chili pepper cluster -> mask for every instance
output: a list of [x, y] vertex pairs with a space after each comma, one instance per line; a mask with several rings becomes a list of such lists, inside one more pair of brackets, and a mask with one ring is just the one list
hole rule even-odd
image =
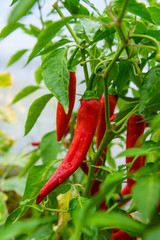
[[[46, 183], [40, 191], [36, 203], [39, 204], [47, 195], [61, 184], [71, 176], [77, 169], [79, 166], [83, 170], [85, 174], [88, 174], [89, 168], [87, 162], [83, 162], [86, 158], [86, 156], [92, 141], [96, 132], [97, 149], [98, 149], [106, 131], [105, 106], [105, 98], [103, 93], [100, 99], [92, 98], [94, 99], [81, 99], [80, 102], [81, 105], [77, 117], [77, 122], [73, 139], [69, 149], [65, 157], [61, 163], [58, 168], [51, 177]], [[69, 122], [71, 118], [75, 100], [76, 88], [76, 77], [74, 72], [69, 72], [69, 86], [68, 90], [69, 102], [69, 108], [68, 113], [65, 113], [62, 103], [58, 102], [56, 119], [56, 126], [57, 140], [59, 142], [69, 129]], [[142, 144], [142, 138], [146, 125], [144, 117], [136, 115], [132, 115], [129, 119], [127, 124], [127, 128], [126, 149], [136, 147], [140, 147]], [[145, 156], [139, 156], [136, 160], [132, 165], [128, 172], [129, 176], [145, 165]], [[120, 230], [116, 229], [112, 231], [111, 239], [114, 240], [129, 239], [127, 240], [137, 239]], [[113, 95], [109, 95], [110, 121], [113, 121], [116, 115], [114, 112], [116, 105], [117, 101], [117, 97]], [[122, 195], [130, 194], [135, 181], [128, 176], [126, 185], [121, 191]], [[97, 180], [93, 180], [92, 185], [90, 191], [90, 195], [93, 196], [98, 193], [100, 188], [101, 182]], [[102, 165], [103, 159], [103, 153], [95, 167], [95, 174], [99, 171], [96, 167]], [[107, 205], [104, 199], [100, 204], [100, 210], [107, 210]], [[132, 157], [126, 157], [126, 164], [133, 162], [134, 158]], [[104, 150], [105, 154], [107, 153], [107, 146]], [[36, 143], [31, 143], [34, 145], [39, 145]]]

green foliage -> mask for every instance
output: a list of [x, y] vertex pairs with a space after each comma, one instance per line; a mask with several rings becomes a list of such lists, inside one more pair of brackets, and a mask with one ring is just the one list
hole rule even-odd
[[25, 125], [25, 135], [31, 130], [38, 118], [45, 106], [48, 102], [53, 96], [52, 94], [47, 94], [40, 97], [33, 102], [29, 109], [28, 115], [27, 118]]
[[40, 88], [37, 86], [28, 86], [26, 87], [19, 92], [14, 98], [15, 99], [13, 99], [11, 104], [13, 104], [17, 102], [23, 98], [34, 92]]
[[61, 145], [61, 144], [57, 142], [56, 137], [56, 133], [54, 130], [53, 132], [47, 133], [47, 134], [43, 136], [40, 146], [40, 148], [42, 160], [44, 163], [48, 161], [55, 160], [57, 156], [57, 155], [59, 152]]
[[69, 104], [68, 96], [69, 76], [66, 59], [65, 57], [66, 53], [66, 49], [65, 48], [61, 48], [54, 51], [50, 54], [43, 60], [42, 67], [42, 75], [44, 79], [44, 82], [46, 86], [61, 103], [67, 113]]
[[36, 2], [36, 0], [29, 0], [27, 1], [23, 0], [19, 0], [19, 1], [13, 9], [8, 19], [8, 24], [14, 24], [21, 18], [27, 14], [27, 13]]
[[[156, 209], [158, 200], [160, 195], [159, 178], [156, 177], [158, 176], [148, 176], [150, 177], [141, 178], [134, 187], [133, 190], [133, 196], [135, 200], [136, 205], [139, 211], [143, 214], [146, 219], [150, 219], [151, 216]], [[143, 202], [142, 203], [141, 199], [144, 195], [145, 197], [145, 201]]]
[[[134, 237], [146, 240], [156, 240], [160, 238], [159, 218], [160, 204], [160, 189], [159, 185], [160, 175], [160, 113], [160, 67], [159, 63], [160, 43], [160, 4], [155, 0], [148, 0], [148, 4], [138, 0], [114, 0], [100, 12], [99, 6], [102, 0], [98, 1], [94, 4], [89, 0], [60, 0], [46, 8], [47, 1], [31, 0], [12, 0], [10, 13], [7, 24], [0, 32], [1, 41], [14, 31], [15, 36], [18, 28], [30, 37], [34, 37], [35, 44], [31, 50], [25, 66], [32, 60], [37, 57], [41, 62], [35, 70], [35, 85], [26, 85], [14, 98], [11, 104], [16, 103], [38, 90], [43, 88], [50, 92], [34, 100], [29, 109], [25, 125], [25, 134], [28, 142], [20, 154], [14, 154], [12, 147], [14, 142], [4, 131], [0, 131], [0, 190], [0, 240], [11, 239], [20, 240], [49, 240], [53, 239], [72, 240], [110, 240], [113, 236], [113, 229], [122, 230]], [[89, 174], [84, 174], [77, 164], [76, 170], [72, 175], [72, 166], [63, 170], [67, 172], [67, 180], [61, 184], [58, 178], [59, 184], [38, 206], [35, 200], [43, 186], [57, 170], [65, 155], [81, 157], [81, 152], [72, 152], [70, 148], [76, 129], [77, 115], [79, 104], [76, 104], [66, 131], [60, 144], [57, 139], [55, 127], [57, 121], [53, 119], [53, 128], [40, 139], [34, 136], [39, 141], [35, 146], [32, 142], [32, 136], [28, 134], [51, 98], [55, 95], [67, 114], [69, 107], [69, 71], [75, 71], [77, 80], [76, 89], [76, 94], [84, 99], [100, 98], [105, 92], [105, 111], [104, 115], [106, 124], [101, 143], [97, 148], [96, 133], [92, 140], [91, 146], [86, 146], [83, 162], [89, 170]], [[145, 116], [145, 120], [147, 124], [145, 132], [137, 141], [132, 148], [125, 147], [127, 134], [128, 120], [133, 114]], [[6, 120], [8, 125], [16, 121], [15, 115], [10, 106], [0, 104], [0, 120]], [[108, 121], [110, 116], [108, 98], [108, 94], [117, 96], [116, 116], [113, 122]], [[28, 50], [26, 46], [25, 48], [14, 53], [8, 62], [8, 67], [26, 57]], [[12, 76], [6, 72], [1, 72], [0, 87], [12, 87]], [[133, 180], [133, 186], [126, 196], [121, 190], [128, 179]], [[40, 26], [30, 22], [28, 14], [39, 16]], [[145, 166], [139, 166], [136, 159], [141, 156], [146, 156]], [[103, 163], [99, 166], [95, 166], [100, 157]], [[87, 136], [83, 131], [79, 131], [80, 137]], [[125, 157], [132, 161], [126, 164]], [[93, 190], [93, 180], [97, 185]], [[125, 204], [132, 198], [132, 203]], [[81, 147], [77, 144], [77, 150]], [[134, 165], [138, 166], [136, 170]]]
[[9, 61], [7, 65], [7, 67], [13, 64], [19, 60], [28, 50], [27, 49], [23, 49], [19, 51], [14, 54]]

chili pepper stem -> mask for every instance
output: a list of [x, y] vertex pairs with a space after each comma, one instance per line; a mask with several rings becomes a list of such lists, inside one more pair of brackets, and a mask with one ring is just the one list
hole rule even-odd
[[108, 130], [108, 132], [111, 128], [110, 117], [110, 111], [109, 98], [108, 83], [108, 78], [106, 81], [104, 78], [104, 90], [105, 104], [105, 115], [106, 123], [106, 127]]

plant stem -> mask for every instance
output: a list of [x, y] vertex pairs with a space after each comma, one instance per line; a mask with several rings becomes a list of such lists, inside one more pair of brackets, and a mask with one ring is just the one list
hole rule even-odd
[[69, 211], [68, 210], [54, 209], [44, 207], [43, 210], [45, 210], [53, 212], [57, 212], [68, 213]]
[[137, 104], [127, 115], [118, 122], [115, 124], [116, 128], [117, 128], [121, 125], [127, 122], [130, 117], [136, 112], [138, 107], [139, 107], [139, 104]]
[[122, 95], [119, 95], [117, 96], [124, 100], [128, 102], [140, 101], [138, 100], [141, 98], [136, 97], [138, 98], [127, 97]]
[[85, 55], [85, 49], [84, 48], [82, 49], [81, 50], [82, 61], [85, 62], [83, 64], [83, 68], [86, 82], [87, 85], [89, 81], [89, 77], [87, 67]]
[[[78, 45], [80, 41], [72, 29], [68, 23], [65, 24], [73, 38]], [[56, 1], [53, 5], [53, 6], [56, 10], [62, 19], [66, 18], [65, 17], [62, 12], [58, 6], [58, 4]]]
[[109, 99], [109, 95], [108, 86], [109, 88], [108, 84], [108, 80], [105, 80], [104, 78], [104, 90], [105, 104], [105, 115], [106, 123], [106, 127], [108, 130], [108, 132], [111, 128], [110, 117], [110, 112]]
[[[82, 61], [84, 62], [83, 67], [85, 77], [86, 83], [87, 84], [88, 84], [89, 78], [87, 67], [87, 65], [85, 61], [86, 61], [85, 54], [85, 50], [84, 48], [82, 49], [81, 50]], [[78, 45], [79, 45], [80, 41], [76, 35], [73, 30], [67, 22], [66, 24], [65, 24], [73, 38]], [[53, 5], [53, 6], [56, 10], [62, 19], [66, 18], [65, 17], [60, 9], [59, 10], [58, 4], [56, 1]]]
[[[108, 108], [108, 110], [106, 107], [106, 118], [107, 130], [96, 153], [93, 160], [92, 165], [96, 165], [96, 164], [100, 157], [104, 149], [111, 141], [114, 137], [115, 135], [116, 134], [111, 131], [110, 122], [110, 120], [109, 107]], [[106, 69], [103, 75], [101, 76], [103, 77], [105, 82], [107, 83], [108, 81], [109, 73], [111, 69], [114, 65], [124, 48], [123, 44], [119, 49], [114, 57]], [[88, 176], [88, 178], [86, 186], [84, 193], [85, 198], [86, 197], [89, 197], [90, 193], [89, 194], [91, 186], [94, 173], [94, 167], [90, 166]], [[106, 106], [109, 106], [109, 101], [108, 96], [108, 84], [107, 84], [105, 92], [106, 92], [105, 94], [107, 95], [105, 99], [107, 105]]]
[[127, 36], [125, 36], [126, 34], [124, 32], [124, 25], [122, 28], [122, 20], [121, 18], [119, 22], [119, 19], [114, 16], [112, 12], [111, 6], [109, 4], [108, 9], [108, 14], [112, 19], [114, 22], [115, 27], [118, 34], [124, 46], [125, 45], [127, 48], [128, 40]]
[[84, 193], [85, 198], [90, 196], [90, 190], [94, 174], [95, 169], [96, 168], [92, 166], [95, 166], [101, 155], [105, 147], [111, 142], [115, 135], [114, 133], [110, 131], [106, 131], [106, 132], [97, 151], [95, 154], [92, 164], [89, 169], [88, 178], [86, 186]]
[[45, 24], [44, 23], [42, 13], [42, 6], [40, 5], [40, 1], [38, 0], [38, 6], [40, 14], [40, 20], [42, 24], [42, 29], [44, 29]]
[[128, 45], [141, 48], [148, 48], [155, 51], [158, 49], [154, 47], [149, 45], [143, 45], [133, 44], [129, 43]]
[[104, 79], [105, 80], [107, 81], [108, 80], [108, 76], [111, 69], [115, 63], [122, 52], [125, 47], [124, 45], [121, 45], [119, 49], [118, 48], [117, 52], [112, 60], [106, 69], [103, 75], [102, 76]]
[[120, 23], [125, 14], [127, 6], [129, 2], [129, 0], [125, 0], [123, 5], [122, 10], [118, 18], [118, 20]]
[[153, 42], [153, 43], [155, 46], [158, 53], [160, 50], [160, 46], [158, 41], [154, 38], [150, 36], [141, 34], [132, 34], [132, 35], [128, 37], [132, 38], [136, 37], [135, 38], [137, 37], [138, 38], [143, 38], [147, 39], [152, 42]]

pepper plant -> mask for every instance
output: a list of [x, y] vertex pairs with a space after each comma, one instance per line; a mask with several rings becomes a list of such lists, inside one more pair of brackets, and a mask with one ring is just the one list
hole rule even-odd
[[[11, 4], [11, 11], [6, 25], [1, 31], [0, 35], [1, 41], [11, 33], [19, 29], [36, 38], [36, 43], [30, 51], [25, 49], [14, 54], [9, 61], [9, 65], [14, 63], [27, 53], [25, 66], [32, 63], [37, 58], [41, 59], [41, 64], [35, 71], [35, 85], [27, 86], [16, 95], [11, 104], [15, 104], [22, 99], [43, 87], [48, 90], [48, 93], [34, 100], [29, 109], [25, 124], [25, 135], [29, 134], [46, 105], [55, 98], [58, 100], [56, 126], [38, 142], [32, 142], [33, 149], [25, 155], [27, 159], [24, 166], [16, 171], [20, 182], [25, 180], [23, 196], [18, 198], [18, 206], [1, 221], [0, 239], [43, 239], [47, 240], [56, 239], [63, 239], [78, 240], [82, 239], [107, 240], [135, 239], [154, 240], [160, 239], [160, 166], [159, 162], [160, 138], [160, 40], [159, 23], [160, 3], [155, 0], [142, 1], [134, 0], [119, 0], [105, 1], [105, 8], [101, 12], [98, 7], [99, 1], [94, 5], [92, 1], [86, 0], [61, 0], [51, 3], [49, 12], [44, 15], [43, 9], [47, 1], [33, 0], [13, 0]], [[28, 27], [28, 14], [33, 14], [38, 8], [40, 15], [41, 29], [31, 23]], [[5, 196], [2, 186], [2, 195], [9, 198], [2, 197], [1, 209], [7, 208], [8, 203], [12, 201], [8, 191]], [[11, 170], [14, 166], [13, 162], [7, 169], [5, 176], [1, 174], [3, 179], [9, 179]], [[80, 101], [78, 108], [74, 107], [75, 95]], [[121, 162], [121, 157], [127, 158], [125, 162]], [[80, 95], [79, 90], [83, 85], [83, 91]], [[115, 150], [120, 145], [120, 153]]]

